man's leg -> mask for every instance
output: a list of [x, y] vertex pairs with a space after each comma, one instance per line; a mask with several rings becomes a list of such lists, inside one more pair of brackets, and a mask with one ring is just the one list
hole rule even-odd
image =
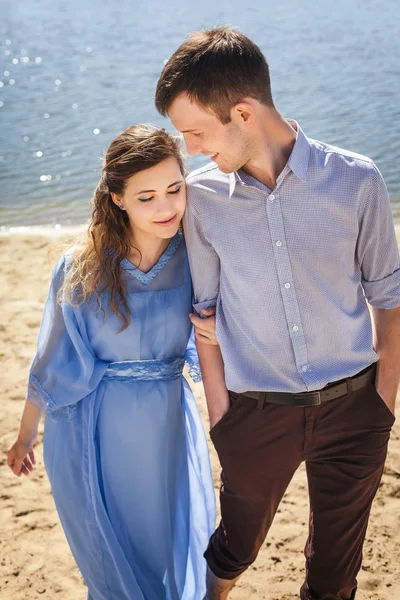
[[219, 526], [211, 538], [205, 556], [212, 573], [219, 579], [232, 581], [245, 571], [255, 559], [269, 529], [281, 499], [294, 473], [303, 459], [304, 435], [304, 410], [293, 407], [266, 403], [262, 406], [253, 399], [237, 394], [230, 393], [232, 407], [227, 414], [211, 431], [211, 437], [217, 451], [222, 468], [220, 497], [222, 518]]
[[355, 598], [357, 583], [356, 578], [362, 562], [362, 548], [365, 537], [371, 505], [379, 485], [387, 452], [387, 446], [394, 418], [372, 385], [341, 398], [325, 403], [313, 412], [313, 432], [306, 453], [310, 500], [310, 525], [309, 536], [305, 549], [307, 572], [306, 580], [301, 590], [301, 600], [350, 600]]

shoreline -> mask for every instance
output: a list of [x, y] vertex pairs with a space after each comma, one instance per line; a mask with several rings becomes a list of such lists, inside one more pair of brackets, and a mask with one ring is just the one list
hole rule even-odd
[[[41, 237], [49, 238], [77, 236], [84, 232], [87, 227], [87, 223], [76, 225], [68, 225], [64, 226], [59, 224], [54, 225], [14, 226], [9, 227], [3, 226], [0, 227], [0, 238], [10, 237], [14, 236]], [[400, 220], [394, 222], [397, 237], [399, 238], [400, 232]]]
[[59, 224], [53, 225], [14, 226], [9, 227], [5, 226], [0, 227], [0, 237], [5, 237], [17, 235], [53, 237], [78, 235], [86, 230], [88, 224], [85, 223], [77, 225], [68, 225], [64, 226]]

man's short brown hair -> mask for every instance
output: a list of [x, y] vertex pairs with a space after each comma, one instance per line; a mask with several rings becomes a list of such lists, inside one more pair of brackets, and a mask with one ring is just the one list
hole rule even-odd
[[273, 106], [270, 85], [269, 68], [266, 60], [258, 46], [243, 34], [229, 27], [220, 26], [210, 29], [200, 30], [190, 35], [175, 52], [166, 64], [158, 81], [155, 99], [156, 108], [162, 115], [166, 115], [177, 96], [185, 94], [194, 102], [210, 110], [224, 123], [230, 123], [230, 111], [233, 106], [247, 97], [253, 98], [268, 106]]

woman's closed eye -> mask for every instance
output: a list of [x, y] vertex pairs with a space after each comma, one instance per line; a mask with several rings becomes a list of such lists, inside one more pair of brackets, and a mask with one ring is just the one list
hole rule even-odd
[[[177, 194], [181, 191], [182, 187], [182, 184], [180, 184], [169, 190], [168, 191], [167, 193], [170, 194]], [[153, 195], [151, 196], [140, 196], [138, 199], [142, 202], [147, 202], [152, 200], [155, 196]]]
[[173, 189], [168, 191], [168, 194], [175, 194], [179, 193], [180, 189], [181, 191], [182, 185], [180, 184], [174, 188]]

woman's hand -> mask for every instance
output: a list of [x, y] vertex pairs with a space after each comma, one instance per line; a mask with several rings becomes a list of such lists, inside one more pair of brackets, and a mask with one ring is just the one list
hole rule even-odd
[[204, 309], [200, 312], [208, 318], [201, 318], [193, 314], [189, 315], [191, 321], [195, 329], [195, 336], [196, 340], [209, 345], [219, 345], [215, 334], [216, 332], [215, 307], [210, 307], [212, 308]]
[[36, 462], [33, 447], [36, 439], [36, 435], [30, 437], [30, 439], [25, 439], [19, 436], [7, 452], [7, 461], [8, 465], [14, 474], [19, 477], [23, 474], [28, 476], [30, 471], [32, 471]]

